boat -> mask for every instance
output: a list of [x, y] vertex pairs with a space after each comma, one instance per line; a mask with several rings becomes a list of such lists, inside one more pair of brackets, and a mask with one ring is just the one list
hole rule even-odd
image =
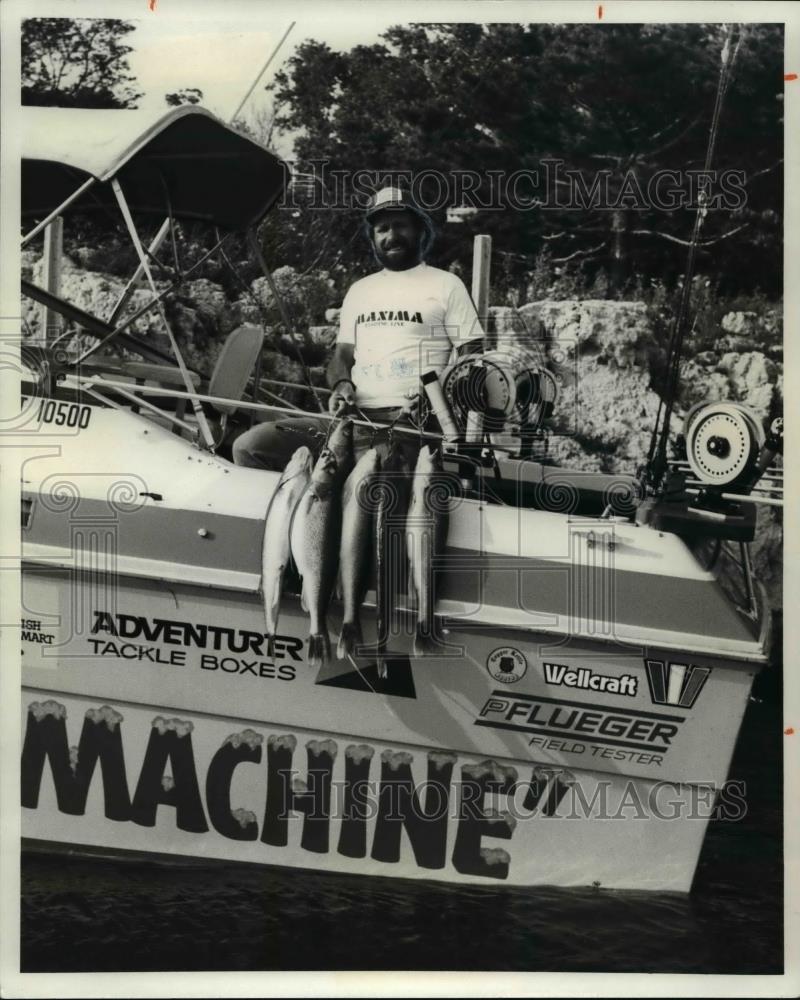
[[[172, 336], [172, 354], [132, 332], [132, 320], [170, 293], [153, 279], [152, 257], [180, 220], [200, 220], [226, 234], [252, 232], [281, 197], [289, 176], [277, 157], [198, 106], [189, 105], [140, 128], [131, 112], [25, 109], [23, 182], [24, 246], [70, 210], [119, 209], [139, 258], [138, 268], [109, 318], [103, 319], [25, 279], [22, 292], [60, 315], [93, 346], [70, 350], [69, 340], [22, 352], [28, 366], [21, 410], [30, 445], [22, 476], [22, 833], [25, 848], [205, 862], [235, 862], [489, 886], [561, 886], [689, 892], [710, 817], [738, 805], [724, 784], [754, 678], [770, 661], [770, 609], [747, 556], [758, 502], [772, 495], [758, 483], [780, 449], [780, 426], [765, 430], [743, 406], [712, 402], [687, 415], [685, 451], [656, 482], [562, 468], [546, 460], [547, 418], [558, 401], [545, 365], [521, 352], [458, 359], [441, 380], [442, 396], [458, 419], [459, 385], [482, 370], [486, 422], [480, 434], [442, 441], [444, 464], [453, 483], [446, 548], [437, 577], [436, 616], [449, 644], [441, 655], [416, 657], [413, 646], [413, 607], [401, 592], [384, 672], [368, 653], [310, 668], [306, 648], [308, 621], [292, 578], [286, 584], [273, 656], [267, 654], [260, 575], [265, 518], [280, 473], [235, 466], [218, 444], [233, 413], [281, 414], [280, 384], [257, 370], [264, 332], [246, 326], [230, 334], [210, 379], [186, 366]], [[145, 249], [135, 219], [164, 218], [156, 240]], [[148, 305], [126, 316], [131, 291], [145, 280], [152, 290]], [[363, 622], [366, 644], [375, 640], [374, 587], [366, 595]], [[63, 135], [86, 138], [63, 149]], [[271, 278], [256, 239], [253, 251]]]

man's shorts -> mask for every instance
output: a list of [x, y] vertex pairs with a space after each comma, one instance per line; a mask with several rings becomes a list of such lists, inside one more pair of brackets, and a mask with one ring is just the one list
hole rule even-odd
[[[259, 423], [243, 433], [233, 442], [233, 457], [236, 465], [278, 471], [282, 471], [295, 451], [303, 445], [307, 445], [316, 459], [324, 444], [330, 427], [330, 421], [321, 417], [297, 417]], [[355, 457], [356, 461], [371, 447], [376, 447], [383, 458], [388, 450], [389, 433], [381, 428], [395, 421], [400, 411], [396, 408], [360, 409], [353, 418], [360, 421], [361, 415], [376, 428], [355, 422], [353, 432]], [[406, 417], [396, 423], [398, 430], [394, 435], [395, 442], [401, 445], [413, 469], [423, 440], [418, 435], [402, 432], [399, 428], [412, 426]]]

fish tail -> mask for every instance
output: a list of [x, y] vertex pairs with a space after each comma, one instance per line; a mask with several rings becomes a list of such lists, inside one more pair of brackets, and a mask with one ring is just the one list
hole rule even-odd
[[358, 621], [343, 623], [337, 647], [337, 658], [342, 660], [348, 655], [352, 655], [357, 645], [363, 642], [360, 625]]
[[441, 654], [445, 645], [443, 641], [436, 633], [435, 627], [432, 627], [426, 623], [417, 622], [414, 643], [414, 652], [416, 656], [423, 657], [432, 655]]
[[312, 667], [321, 667], [331, 658], [331, 650], [330, 643], [327, 631], [324, 632], [310, 635], [309, 640], [309, 662]]
[[263, 591], [266, 632], [268, 639], [268, 643], [271, 643], [277, 630], [277, 625], [279, 616], [281, 599], [281, 577], [271, 582], [269, 586]]

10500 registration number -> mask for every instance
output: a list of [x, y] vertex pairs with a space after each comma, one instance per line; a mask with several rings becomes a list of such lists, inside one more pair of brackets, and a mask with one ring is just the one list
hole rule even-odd
[[91, 406], [74, 403], [60, 402], [43, 399], [40, 403], [37, 418], [40, 423], [51, 423], [57, 426], [75, 427], [84, 429], [88, 427], [92, 411]]

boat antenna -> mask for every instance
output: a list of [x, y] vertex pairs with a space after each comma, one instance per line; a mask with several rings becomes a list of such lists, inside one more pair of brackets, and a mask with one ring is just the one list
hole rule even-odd
[[[251, 231], [249, 235], [249, 241], [279, 309], [283, 323], [289, 336], [293, 339], [296, 353], [307, 383], [312, 392], [320, 412], [325, 412], [325, 408], [312, 381], [308, 367], [299, 344], [294, 336], [290, 318], [284, 301], [268, 266], [257, 237], [256, 233]], [[295, 25], [294, 20], [287, 28], [284, 34], [266, 61], [230, 119], [233, 125], [243, 108]]]
[[[646, 484], [653, 492], [657, 491], [664, 476], [671, 418], [678, 387], [682, 348], [689, 320], [693, 279], [700, 233], [708, 211], [708, 192], [702, 185], [699, 192], [693, 229], [689, 247], [679, 306], [672, 325], [667, 356], [667, 381], [664, 394], [660, 399], [650, 444], [645, 472]], [[704, 165], [704, 177], [710, 172], [716, 148], [723, 102], [731, 79], [733, 65], [744, 35], [742, 25], [728, 24], [720, 57], [721, 64]]]

